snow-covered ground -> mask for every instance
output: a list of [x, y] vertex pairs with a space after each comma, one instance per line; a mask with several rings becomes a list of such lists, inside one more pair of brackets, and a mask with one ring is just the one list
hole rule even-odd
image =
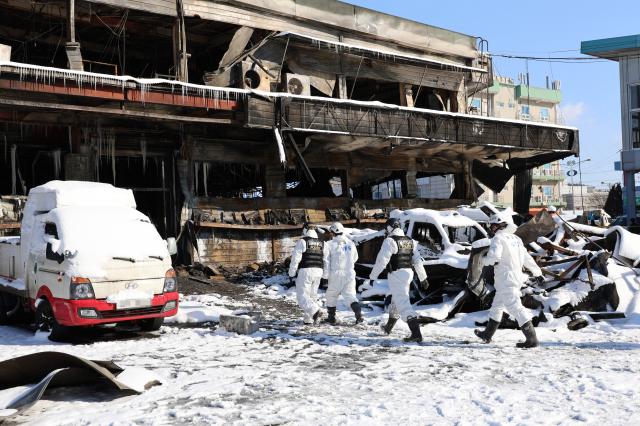
[[[574, 333], [566, 328], [566, 320], [557, 320], [537, 329], [542, 346], [532, 350], [519, 350], [513, 346], [522, 336], [518, 330], [499, 330], [492, 345], [479, 344], [473, 333], [474, 321], [484, 321], [486, 313], [459, 315], [452, 321], [421, 327], [426, 341], [420, 345], [402, 343], [407, 327], [401, 322], [391, 336], [380, 335], [376, 323], [387, 318], [378, 307], [367, 311], [368, 326], [353, 328], [353, 315], [342, 306], [342, 326], [303, 326], [291, 307], [294, 291], [280, 286], [277, 278], [252, 287], [243, 300], [209, 295], [190, 296], [181, 315], [154, 335], [124, 335], [122, 339], [101, 338], [86, 344], [56, 344], [18, 328], [0, 327], [0, 360], [44, 350], [65, 351], [91, 359], [111, 359], [121, 366], [147, 369], [161, 377], [163, 384], [138, 395], [124, 397], [110, 390], [87, 388], [54, 390], [16, 421], [37, 424], [313, 424], [598, 424], [637, 424], [640, 411], [640, 327], [626, 322], [597, 323]], [[265, 303], [282, 303], [282, 316], [270, 312], [259, 333], [247, 337], [229, 334], [213, 325], [184, 324], [199, 318], [215, 322], [216, 315]]]

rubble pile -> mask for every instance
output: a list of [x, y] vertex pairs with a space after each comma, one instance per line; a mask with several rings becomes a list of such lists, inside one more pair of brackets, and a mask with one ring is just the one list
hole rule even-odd
[[[544, 283], [529, 279], [523, 282], [521, 298], [524, 306], [533, 311], [535, 324], [554, 318], [567, 317], [569, 329], [578, 329], [587, 325], [589, 320], [620, 318], [640, 315], [640, 237], [619, 226], [606, 228], [568, 221], [560, 214], [543, 211], [518, 227], [511, 221], [512, 231], [519, 236], [544, 273]], [[456, 313], [489, 309], [493, 298], [493, 267], [483, 266], [481, 260], [489, 247], [490, 239], [476, 227], [454, 218], [456, 214], [475, 220], [481, 219], [483, 211], [491, 212], [495, 207], [486, 204], [482, 209], [463, 208], [455, 212], [436, 212], [417, 209], [392, 212], [392, 216], [403, 219], [406, 233], [419, 242], [430, 281], [430, 288], [422, 288], [414, 281], [412, 288], [412, 302], [439, 314], [422, 318], [422, 322], [445, 321], [454, 317]], [[388, 286], [384, 278], [362, 286], [373, 260], [368, 254], [378, 251], [367, 246], [374, 245], [379, 233], [370, 233], [371, 239], [357, 232], [355, 240], [361, 255], [358, 267], [359, 285], [358, 289], [362, 298], [371, 303], [384, 304]], [[516, 328], [516, 323], [506, 316], [500, 327]], [[452, 252], [459, 262], [451, 263]], [[510, 217], [514, 212], [502, 211]], [[483, 222], [474, 222], [481, 227]]]

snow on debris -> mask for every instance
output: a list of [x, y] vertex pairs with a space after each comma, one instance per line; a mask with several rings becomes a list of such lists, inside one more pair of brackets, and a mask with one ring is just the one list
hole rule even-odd
[[224, 299], [215, 295], [198, 295], [196, 296], [181, 296], [178, 311], [176, 315], [165, 319], [165, 324], [188, 324], [212, 322], [218, 322], [221, 315], [230, 315], [233, 311], [223, 306]]

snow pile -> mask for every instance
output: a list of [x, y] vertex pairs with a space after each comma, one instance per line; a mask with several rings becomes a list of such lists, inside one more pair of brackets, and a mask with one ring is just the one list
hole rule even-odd
[[13, 288], [20, 291], [24, 291], [26, 289], [24, 279], [17, 279], [13, 280], [2, 277], [0, 277], [0, 286], [12, 287]]
[[135, 367], [127, 367], [115, 377], [121, 383], [137, 392], [141, 393], [153, 386], [162, 384], [162, 380], [159, 375], [146, 369]]
[[213, 295], [198, 295], [196, 296], [189, 296], [185, 297], [181, 296], [178, 311], [176, 315], [165, 319], [165, 324], [190, 324], [212, 322], [219, 322], [220, 315], [231, 315], [233, 311], [223, 306], [224, 301], [221, 297]]
[[376, 296], [385, 296], [390, 294], [388, 280], [384, 279], [384, 280], [379, 279], [372, 281], [367, 285], [363, 285], [360, 287], [361, 293], [361, 298], [368, 298]]

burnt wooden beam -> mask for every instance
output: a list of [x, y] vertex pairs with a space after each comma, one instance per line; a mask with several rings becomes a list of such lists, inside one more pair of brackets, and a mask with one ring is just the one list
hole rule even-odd
[[104, 107], [95, 107], [47, 102], [38, 102], [12, 99], [0, 98], [0, 105], [4, 105], [19, 108], [39, 109], [65, 111], [72, 111], [81, 113], [123, 117], [128, 118], [145, 119], [161, 121], [171, 121], [212, 124], [222, 124], [227, 125], [232, 124], [236, 121], [230, 119], [226, 119], [203, 117], [199, 117], [151, 112], [120, 109]]
[[297, 157], [306, 177], [311, 186], [315, 185], [316, 181], [313, 175], [297, 145], [296, 142], [291, 133], [286, 134], [286, 138], [290, 143], [291, 146]]

